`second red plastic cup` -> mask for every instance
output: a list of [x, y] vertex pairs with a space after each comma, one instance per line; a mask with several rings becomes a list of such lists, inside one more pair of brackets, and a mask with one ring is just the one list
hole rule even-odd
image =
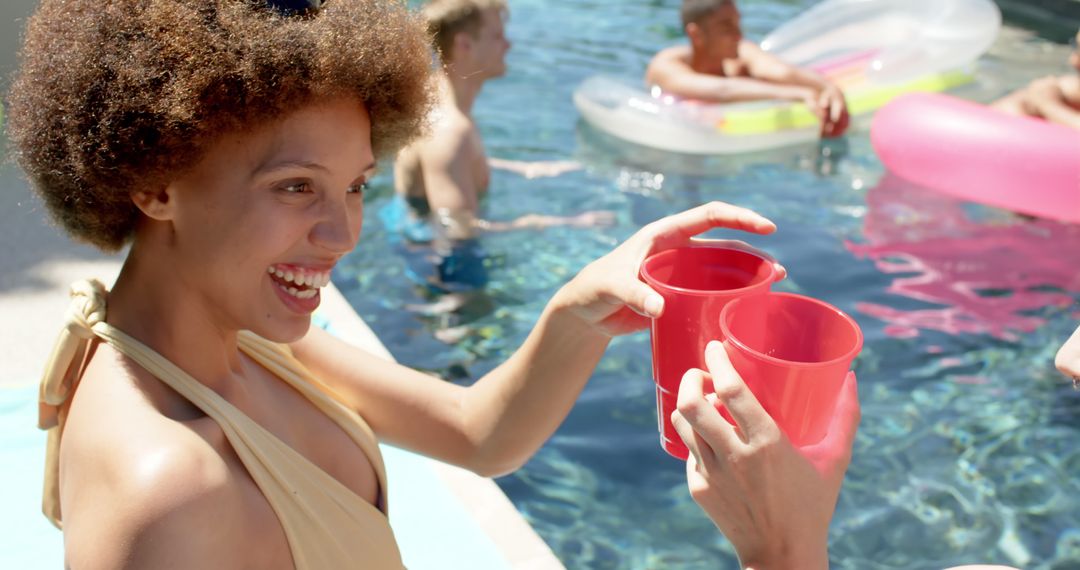
[[765, 294], [775, 279], [776, 271], [772, 261], [751, 253], [726, 247], [704, 246], [692, 246], [663, 251], [647, 258], [641, 268], [641, 278], [664, 298], [664, 311], [660, 317], [652, 321], [651, 336], [654, 379], [657, 385], [658, 426], [663, 449], [673, 456], [685, 460], [689, 452], [671, 424], [670, 417], [676, 408], [678, 390], [683, 375], [691, 368], [704, 369], [704, 348], [709, 341], [720, 338], [719, 315], [726, 304], [738, 298]]
[[[765, 409], [797, 447], [820, 442], [828, 431], [837, 399], [853, 360], [862, 348], [863, 335], [856, 321], [837, 308], [817, 299], [790, 293], [770, 293], [736, 300], [725, 306], [720, 315], [719, 324], [726, 351], [734, 367]], [[721, 413], [734, 424], [726, 409]]]

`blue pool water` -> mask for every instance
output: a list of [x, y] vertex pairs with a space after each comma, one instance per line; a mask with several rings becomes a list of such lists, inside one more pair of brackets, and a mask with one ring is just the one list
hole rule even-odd
[[[488, 204], [490, 218], [507, 219], [530, 212], [568, 214], [594, 208], [617, 212], [617, 224], [603, 229], [556, 229], [487, 236], [489, 301], [469, 308], [461, 318], [418, 317], [404, 309], [427, 298], [410, 282], [403, 252], [377, 215], [392, 200], [391, 180], [384, 174], [369, 192], [362, 244], [335, 273], [334, 281], [400, 361], [465, 384], [491, 370], [522, 342], [547, 300], [576, 271], [651, 220], [711, 199], [725, 200], [753, 208], [779, 223], [776, 235], [749, 240], [782, 260], [791, 277], [779, 287], [825, 299], [857, 317], [867, 339], [856, 365], [864, 417], [833, 526], [831, 552], [835, 569], [932, 569], [980, 561], [1047, 569], [1080, 568], [1080, 396], [1052, 369], [1053, 352], [1080, 321], [1080, 227], [1027, 219], [949, 199], [886, 177], [870, 146], [864, 119], [844, 141], [723, 159], [682, 157], [627, 146], [581, 125], [570, 99], [573, 88], [592, 73], [636, 76], [653, 51], [677, 40], [677, 0], [524, 0], [512, 2], [510, 73], [486, 88], [475, 110], [490, 155], [523, 160], [578, 159], [587, 168], [552, 179], [529, 180], [496, 171]], [[683, 466], [658, 448], [648, 335], [643, 333], [615, 339], [567, 421], [524, 470], [497, 481], [569, 568], [683, 569], [736, 567], [732, 549], [687, 496]], [[959, 94], [984, 102], [1038, 74], [1064, 70], [1065, 48], [1010, 32], [981, 63], [979, 82]], [[812, 4], [812, 0], [741, 1], [744, 28], [753, 39]], [[460, 342], [451, 346], [434, 339], [433, 330], [463, 323], [472, 331]]]

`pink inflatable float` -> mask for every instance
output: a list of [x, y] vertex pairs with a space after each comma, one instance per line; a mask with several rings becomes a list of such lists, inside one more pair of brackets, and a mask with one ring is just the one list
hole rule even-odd
[[1037, 119], [1011, 116], [988, 107], [945, 95], [920, 93], [898, 97], [878, 111], [871, 126], [871, 143], [884, 164], [893, 173], [911, 182], [964, 199], [1035, 216], [1080, 224], [1080, 132]]

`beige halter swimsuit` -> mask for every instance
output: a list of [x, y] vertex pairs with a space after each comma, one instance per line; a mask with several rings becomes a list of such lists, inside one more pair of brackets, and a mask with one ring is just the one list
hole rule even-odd
[[372, 430], [358, 415], [341, 405], [326, 386], [319, 382], [285, 348], [250, 333], [240, 333], [239, 344], [243, 351], [311, 401], [321, 411], [342, 427], [368, 457], [377, 472], [383, 510], [373, 506], [239, 411], [228, 402], [156, 352], [105, 322], [105, 288], [97, 281], [83, 281], [72, 284], [72, 300], [65, 329], [60, 333], [42, 380], [39, 401], [39, 427], [48, 430], [43, 508], [45, 515], [58, 527], [62, 524], [59, 497], [58, 453], [66, 416], [60, 409], [75, 391], [85, 363], [84, 359], [92, 342], [99, 339], [129, 357], [202, 410], [216, 422], [277, 515], [287, 537], [296, 569], [325, 569], [362, 568], [399, 570], [404, 567], [386, 514], [386, 483], [384, 463]]

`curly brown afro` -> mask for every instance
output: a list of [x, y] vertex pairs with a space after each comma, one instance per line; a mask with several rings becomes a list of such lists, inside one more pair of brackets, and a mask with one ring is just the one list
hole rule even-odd
[[363, 102], [372, 119], [372, 145], [377, 156], [385, 157], [418, 135], [431, 101], [429, 39], [421, 19], [407, 10], [403, 2], [391, 0], [331, 0], [317, 13], [287, 16], [261, 2], [248, 0], [44, 0], [29, 21], [19, 69], [8, 98], [8, 128], [16, 156], [55, 218], [74, 238], [114, 252], [130, 238], [139, 215], [129, 196], [135, 190], [163, 188], [180, 173], [196, 164], [210, 144], [224, 133], [240, 131], [274, 119], [320, 98], [353, 95]]

